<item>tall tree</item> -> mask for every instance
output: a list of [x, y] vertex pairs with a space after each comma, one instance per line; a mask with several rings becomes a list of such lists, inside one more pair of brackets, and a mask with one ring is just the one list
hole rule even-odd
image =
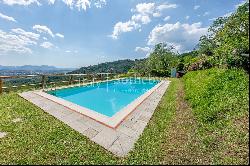
[[177, 57], [175, 51], [174, 53], [174, 48], [173, 46], [169, 46], [165, 43], [160, 43], [155, 46], [154, 50], [150, 55], [146, 63], [149, 67], [150, 71], [151, 74], [159, 76], [168, 76], [170, 73], [170, 69], [177, 64]]
[[198, 46], [199, 50], [198, 51], [200, 55], [204, 54], [208, 56], [212, 56], [214, 53], [214, 49], [216, 46], [216, 45], [212, 37], [204, 35], [202, 37], [201, 35]]
[[247, 2], [243, 5], [239, 6], [239, 7], [236, 12], [231, 15], [227, 20], [223, 26], [224, 27], [217, 32], [216, 33], [214, 39], [218, 46], [217, 46], [215, 50], [215, 54], [218, 56], [221, 61], [222, 64], [226, 64], [229, 67], [239, 67], [241, 66], [245, 68], [249, 68], [248, 66], [249, 62], [249, 58], [241, 55], [244, 53], [249, 54], [249, 2]]

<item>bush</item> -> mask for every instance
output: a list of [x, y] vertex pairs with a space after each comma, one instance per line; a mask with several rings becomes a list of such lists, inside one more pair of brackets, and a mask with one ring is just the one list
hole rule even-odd
[[187, 71], [193, 71], [207, 69], [212, 67], [212, 57], [209, 57], [205, 55], [201, 55], [201, 56], [196, 57], [190, 60], [190, 62], [186, 64], [185, 65], [184, 69]]

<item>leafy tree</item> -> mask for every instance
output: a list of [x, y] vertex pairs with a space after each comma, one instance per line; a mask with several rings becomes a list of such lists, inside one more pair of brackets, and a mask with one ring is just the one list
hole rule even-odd
[[214, 41], [211, 37], [203, 35], [202, 37], [201, 35], [198, 46], [199, 50], [198, 51], [200, 55], [204, 54], [208, 56], [212, 56], [214, 53], [214, 49], [216, 46], [215, 42]]
[[125, 60], [121, 60], [110, 62], [101, 63], [97, 65], [92, 65], [87, 67], [83, 67], [77, 70], [70, 72], [70, 74], [82, 73], [87, 74], [100, 73], [104, 72], [115, 73], [127, 73], [135, 64], [140, 62], [142, 60], [131, 60], [127, 59]]
[[224, 17], [220, 17], [215, 20], [209, 28], [208, 30], [209, 34], [208, 34], [210, 39], [215, 37], [216, 34], [223, 29], [225, 24], [228, 20], [228, 16]]
[[146, 64], [148, 67], [149, 71], [152, 75], [161, 76], [168, 76], [170, 75], [170, 71], [172, 67], [176, 66], [176, 65], [178, 62], [177, 55], [174, 51], [174, 47], [173, 46], [169, 46], [165, 43], [160, 43], [155, 46], [154, 50], [150, 55], [146, 63]]
[[204, 36], [201, 36], [198, 46], [197, 50], [200, 55], [212, 56], [207, 58], [203, 56], [203, 60], [213, 65], [231, 68], [232, 67], [242, 67], [247, 70], [249, 70], [249, 56], [242, 56], [242, 54], [249, 54], [249, 2], [247, 2], [238, 8], [237, 11], [230, 16], [226, 17], [220, 17], [214, 21], [212, 25], [208, 28], [208, 35]]
[[148, 75], [149, 71], [148, 67], [149, 66], [145, 65], [147, 60], [145, 59], [143, 59], [139, 61], [132, 67], [133, 68], [129, 71], [135, 73], [138, 75], [139, 75], [143, 76]]
[[182, 59], [181, 58], [178, 64], [176, 69], [178, 70], [176, 71], [183, 71], [185, 66], [184, 64], [184, 60]]
[[227, 20], [224, 25], [223, 28], [216, 32], [214, 39], [215, 41], [218, 45], [215, 49], [215, 53], [217, 57], [217, 59], [220, 59], [220, 64], [225, 65], [228, 67], [242, 67], [248, 70], [249, 68], [249, 58], [241, 55], [244, 54], [242, 53], [249, 54], [249, 2], [246, 2], [246, 3], [238, 8], [236, 12], [231, 15]]

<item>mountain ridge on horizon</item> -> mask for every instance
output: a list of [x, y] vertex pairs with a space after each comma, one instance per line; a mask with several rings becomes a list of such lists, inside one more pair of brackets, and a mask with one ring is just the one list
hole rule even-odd
[[17, 70], [32, 71], [36, 71], [40, 70], [43, 71], [58, 70], [75, 70], [79, 68], [69, 68], [59, 67], [47, 65], [27, 65], [13, 66], [9, 65], [11, 66], [0, 65], [0, 70], [13, 70], [13, 71]]

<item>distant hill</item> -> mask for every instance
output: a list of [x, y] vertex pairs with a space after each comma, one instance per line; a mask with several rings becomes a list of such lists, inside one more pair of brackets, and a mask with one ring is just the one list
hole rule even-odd
[[0, 70], [4, 70], [19, 71], [49, 71], [64, 70], [76, 70], [72, 68], [58, 68], [54, 66], [43, 65], [39, 66], [30, 65], [18, 66], [4, 66], [0, 65]]
[[134, 60], [127, 59], [125, 60], [121, 60], [110, 62], [101, 63], [97, 65], [93, 65], [85, 67], [81, 67], [80, 69], [70, 72], [71, 74], [75, 74], [84, 73], [82, 74], [97, 73], [105, 72], [114, 73], [126, 73], [137, 63], [143, 61], [143, 59], [137, 60], [138, 59]]
[[75, 70], [75, 68], [59, 68], [52, 66], [45, 65], [39, 66], [28, 65], [20, 66], [1, 66], [0, 64], [0, 75], [5, 75], [9, 76], [16, 75], [23, 75], [40, 74], [49, 74], [66, 73]]

